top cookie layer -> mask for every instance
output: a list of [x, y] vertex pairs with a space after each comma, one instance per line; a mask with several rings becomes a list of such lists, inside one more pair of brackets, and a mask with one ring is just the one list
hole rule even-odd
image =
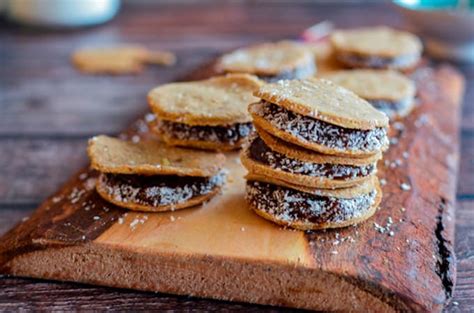
[[286, 80], [262, 86], [254, 95], [265, 100], [302, 115], [309, 116], [336, 125], [347, 128], [360, 129], [373, 129], [377, 127], [388, 127], [388, 117], [383, 113], [377, 110], [366, 101], [359, 97], [354, 93], [327, 80], [310, 78], [305, 80]]
[[348, 70], [333, 72], [319, 76], [320, 78], [324, 78], [352, 91], [361, 97], [367, 100], [386, 100], [395, 102], [409, 98], [413, 98], [415, 94], [415, 86], [413, 82], [405, 76], [397, 72], [388, 70]]
[[337, 51], [352, 53], [367, 56], [375, 56], [391, 58], [409, 55], [420, 55], [422, 48], [422, 44], [418, 37], [407, 32], [399, 31], [387, 27], [382, 26], [378, 27], [371, 27], [336, 31], [329, 36], [331, 41]]
[[102, 135], [89, 139], [88, 152], [91, 162], [91, 167], [96, 170], [106, 173], [127, 174], [160, 175], [197, 176], [207, 177], [212, 176], [218, 173], [224, 164], [225, 158], [223, 154], [208, 153], [194, 150], [169, 147], [161, 143], [154, 141], [143, 141], [136, 143], [129, 142]]
[[230, 74], [200, 81], [172, 83], [160, 86], [150, 91], [148, 95], [148, 102], [153, 112], [161, 119], [193, 125], [206, 125], [213, 126], [249, 122], [251, 121], [247, 108], [249, 104], [258, 100], [252, 95], [263, 83], [254, 76], [245, 74]]
[[222, 56], [218, 65], [219, 69], [225, 72], [234, 72], [247, 73], [259, 75], [277, 75], [286, 71], [291, 71], [298, 67], [310, 65], [314, 62], [312, 53], [299, 44], [288, 41], [281, 41], [274, 43], [265, 43], [244, 48], [239, 49], [226, 55]]

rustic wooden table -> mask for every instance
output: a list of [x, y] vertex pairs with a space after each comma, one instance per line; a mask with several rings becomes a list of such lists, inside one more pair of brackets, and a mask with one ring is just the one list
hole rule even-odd
[[[32, 211], [44, 199], [53, 192], [73, 173], [86, 163], [85, 147], [87, 138], [100, 133], [115, 134], [146, 110], [145, 93], [154, 85], [178, 79], [202, 63], [210, 60], [221, 52], [255, 42], [295, 37], [306, 27], [325, 19], [333, 21], [340, 27], [385, 24], [401, 27], [407, 27], [401, 17], [388, 4], [344, 5], [302, 3], [298, 5], [283, 2], [261, 5], [251, 2], [237, 4], [224, 4], [132, 5], [127, 3], [118, 17], [108, 25], [80, 30], [63, 32], [34, 30], [0, 22], [0, 235], [5, 232]], [[110, 309], [117, 310], [162, 309], [199, 310], [277, 310], [274, 308], [81, 285], [2, 277], [0, 281], [0, 311], [24, 309], [59, 310], [93, 310]], [[474, 306], [474, 107], [474, 66], [460, 66], [468, 81], [463, 112], [460, 171], [457, 198], [456, 246], [458, 275], [454, 300], [448, 308], [449, 312], [468, 311]], [[119, 42], [141, 43], [153, 48], [169, 49], [177, 53], [179, 60], [177, 66], [169, 68], [150, 67], [139, 76], [105, 77], [81, 75], [70, 66], [69, 56], [75, 48], [85, 45], [113, 43]]]

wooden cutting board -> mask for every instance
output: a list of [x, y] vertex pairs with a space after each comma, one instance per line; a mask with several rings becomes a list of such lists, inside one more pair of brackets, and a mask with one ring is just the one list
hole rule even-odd
[[[235, 152], [228, 155], [229, 182], [222, 194], [201, 207], [168, 213], [129, 213], [100, 199], [93, 189], [96, 174], [86, 169], [81, 171], [54, 195], [47, 199], [28, 220], [22, 222], [0, 239], [0, 274], [60, 280], [246, 302], [322, 310], [383, 311], [440, 311], [451, 296], [455, 279], [455, 263], [453, 251], [455, 190], [459, 153], [458, 131], [461, 99], [463, 91], [463, 78], [452, 68], [444, 66], [437, 68], [422, 67], [413, 74], [419, 89], [419, 106], [411, 116], [392, 127], [392, 145], [379, 165], [379, 176], [385, 180], [383, 201], [375, 217], [360, 225], [344, 229], [318, 232], [303, 232], [280, 228], [258, 217], [249, 210], [244, 200], [244, 171]], [[139, 120], [121, 136], [149, 136], [145, 121]], [[193, 78], [207, 76], [211, 73], [208, 69], [195, 73]], [[411, 190], [401, 190], [401, 183], [409, 184]]]

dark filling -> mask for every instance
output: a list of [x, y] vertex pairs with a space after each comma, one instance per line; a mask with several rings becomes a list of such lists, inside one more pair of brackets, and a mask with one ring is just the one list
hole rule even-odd
[[99, 178], [107, 193], [116, 201], [126, 203], [131, 203], [156, 207], [160, 206], [173, 205], [185, 202], [195, 197], [205, 195], [213, 191], [215, 188], [223, 185], [225, 181], [225, 173], [220, 173], [212, 177], [196, 177], [169, 175], [155, 175], [151, 176], [128, 174], [116, 174], [102, 173]]
[[288, 188], [266, 183], [254, 181], [248, 181], [246, 188], [246, 197], [250, 204], [257, 209], [269, 213], [277, 219], [286, 222], [296, 222], [294, 221], [317, 223], [340, 223], [363, 216], [375, 202], [377, 192], [375, 190], [369, 193], [352, 198], [345, 199], [326, 196], [320, 196], [306, 193]]
[[314, 75], [315, 71], [315, 65], [313, 64], [309, 64], [303, 66], [297, 67], [292, 70], [287, 70], [283, 71], [276, 75], [258, 75], [259, 78], [269, 83], [275, 82], [281, 80], [303, 79], [311, 76]]
[[371, 164], [362, 166], [358, 166], [322, 163], [323, 164], [317, 163], [306, 162], [289, 158], [284, 155], [274, 151], [269, 148], [260, 137], [256, 137], [252, 142], [249, 149], [250, 157], [255, 160], [276, 169], [295, 174], [305, 175], [317, 177], [325, 177], [331, 179], [340, 179], [345, 180], [368, 176], [374, 172], [375, 168], [375, 164]]
[[386, 113], [389, 118], [392, 118], [400, 114], [405, 112], [409, 109], [412, 104], [412, 100], [408, 99], [402, 99], [404, 100], [393, 102], [394, 101], [382, 100], [368, 100], [375, 108], [385, 113]]
[[233, 145], [244, 139], [253, 131], [253, 127], [252, 123], [238, 123], [226, 126], [191, 126], [181, 123], [159, 120], [156, 125], [158, 130], [177, 139], [182, 140], [203, 141], [220, 143]]
[[351, 150], [358, 150], [366, 152], [374, 152], [379, 150], [388, 144], [387, 132], [385, 128], [377, 128], [370, 130], [361, 130], [345, 128], [292, 112], [274, 104], [262, 100], [261, 110], [256, 113], [278, 129], [309, 143], [316, 143], [333, 149], [342, 151]]
[[391, 58], [375, 56], [365, 56], [349, 53], [338, 55], [338, 59], [344, 63], [354, 66], [359, 66], [373, 68], [388, 68], [392, 67], [397, 68], [409, 67], [415, 64], [419, 58], [419, 56], [415, 54], [402, 56]]

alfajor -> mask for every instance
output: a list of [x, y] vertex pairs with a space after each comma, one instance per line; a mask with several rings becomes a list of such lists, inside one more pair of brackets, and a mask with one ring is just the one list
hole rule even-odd
[[91, 168], [100, 172], [96, 185], [97, 192], [105, 200], [118, 206], [137, 211], [170, 211], [189, 207], [200, 204], [210, 199], [220, 191], [226, 180], [225, 175], [222, 169], [225, 159], [223, 154], [211, 154], [199, 151], [170, 147], [155, 141], [141, 141], [137, 143], [129, 142], [106, 136], [97, 136], [89, 140], [88, 149], [88, 154], [91, 161]]
[[308, 79], [304, 80], [286, 80], [264, 85], [254, 94], [262, 100], [248, 106], [255, 125], [274, 136], [292, 144], [324, 154], [363, 157], [376, 154], [387, 149], [388, 145], [387, 131], [389, 119], [384, 113], [377, 110], [370, 104], [352, 92], [327, 80], [319, 79]]
[[268, 82], [272, 82], [284, 79], [300, 79], [309, 77], [314, 75], [316, 71], [315, 61], [313, 53], [300, 44], [289, 41], [280, 41], [280, 42], [260, 44], [236, 50], [221, 57], [216, 67], [218, 71], [229, 73], [246, 73], [255, 75]]
[[354, 69], [356, 70], [350, 70], [338, 71], [318, 76], [331, 81], [345, 88], [350, 90], [373, 105], [377, 109], [383, 111], [390, 119], [399, 118], [407, 116], [414, 108], [416, 88], [414, 82], [401, 73], [389, 70]]
[[230, 74], [200, 81], [172, 83], [160, 86], [150, 91], [148, 95], [148, 102], [152, 111], [157, 117], [152, 126], [152, 130], [159, 135], [167, 144], [172, 145], [214, 150], [230, 150], [239, 148], [253, 129], [250, 116], [248, 112], [248, 104], [259, 99], [252, 95], [263, 83], [254, 76], [245, 74]]
[[371, 27], [346, 30], [340, 30], [333, 32], [330, 36], [330, 41], [334, 47], [337, 59], [346, 66], [360, 68], [389, 68], [399, 70], [407, 70], [414, 67], [420, 60], [422, 49], [422, 43], [418, 37], [410, 33], [389, 28], [384, 26], [378, 27]]
[[350, 188], [338, 189], [315, 189], [287, 184], [275, 179], [248, 174], [247, 178], [246, 191], [246, 197], [251, 209], [260, 216], [277, 224], [303, 230], [312, 230], [344, 227], [359, 223], [371, 217], [375, 212], [382, 199], [382, 193], [380, 189], [378, 180], [375, 176], [363, 183]]

